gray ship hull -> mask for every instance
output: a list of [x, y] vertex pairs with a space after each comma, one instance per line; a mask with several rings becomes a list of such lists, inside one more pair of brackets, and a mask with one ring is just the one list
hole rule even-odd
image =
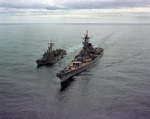
[[37, 60], [36, 63], [37, 63], [37, 67], [45, 65], [51, 65], [55, 63], [50, 61]]
[[52, 65], [53, 64], [62, 58], [64, 57], [62, 56], [66, 54], [62, 54], [59, 56], [55, 57], [52, 59], [43, 60], [41, 59], [36, 60], [37, 66], [37, 67], [45, 65]]
[[62, 75], [57, 77], [59, 77], [61, 82], [64, 82], [69, 78], [85, 70], [90, 67], [96, 62], [97, 62], [97, 60], [103, 55], [103, 51], [99, 56], [96, 56], [98, 57], [94, 59], [96, 60], [94, 60], [90, 63], [82, 67], [72, 71], [62, 74], [60, 74]]

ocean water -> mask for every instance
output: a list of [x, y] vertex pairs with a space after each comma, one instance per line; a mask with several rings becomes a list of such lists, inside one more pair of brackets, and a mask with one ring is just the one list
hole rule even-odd
[[[150, 25], [126, 24], [50, 24], [0, 24], [0, 119], [150, 119]], [[56, 77], [56, 73], [63, 69], [74, 57], [82, 48], [82, 38], [85, 33], [87, 29], [91, 37], [90, 42], [96, 47], [100, 47], [104, 48], [104, 54], [95, 65], [91, 68], [70, 79], [70, 81], [64, 85], [60, 85], [60, 80]], [[51, 40], [52, 39], [55, 44], [55, 48], [62, 48], [66, 50], [67, 54], [63, 59], [51, 66], [44, 66], [37, 69], [35, 60], [41, 57], [43, 53], [47, 50], [48, 44]]]

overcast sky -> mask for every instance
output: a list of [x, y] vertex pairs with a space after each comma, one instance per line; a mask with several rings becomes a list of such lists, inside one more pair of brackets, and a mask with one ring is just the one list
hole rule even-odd
[[0, 0], [0, 23], [150, 23], [150, 0]]

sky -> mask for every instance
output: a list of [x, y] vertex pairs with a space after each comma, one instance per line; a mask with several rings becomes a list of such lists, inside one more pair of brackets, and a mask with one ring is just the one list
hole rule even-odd
[[145, 24], [150, 23], [150, 0], [0, 0], [0, 23], [140, 23]]

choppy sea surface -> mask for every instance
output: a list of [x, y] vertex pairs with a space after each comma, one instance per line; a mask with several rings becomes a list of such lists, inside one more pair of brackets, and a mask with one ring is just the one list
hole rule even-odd
[[[126, 24], [50, 24], [0, 24], [0, 119], [150, 119], [150, 25]], [[60, 80], [55, 75], [66, 66], [82, 48], [82, 37], [83, 37], [87, 29], [91, 37], [90, 41], [94, 47], [102, 47], [104, 50], [104, 54], [93, 67], [72, 78], [67, 84], [63, 85], [60, 84]], [[55, 48], [62, 48], [66, 50], [67, 54], [63, 59], [51, 66], [44, 66], [37, 69], [35, 60], [41, 57], [43, 53], [47, 50], [48, 44], [51, 40], [52, 39], [55, 44]]]

